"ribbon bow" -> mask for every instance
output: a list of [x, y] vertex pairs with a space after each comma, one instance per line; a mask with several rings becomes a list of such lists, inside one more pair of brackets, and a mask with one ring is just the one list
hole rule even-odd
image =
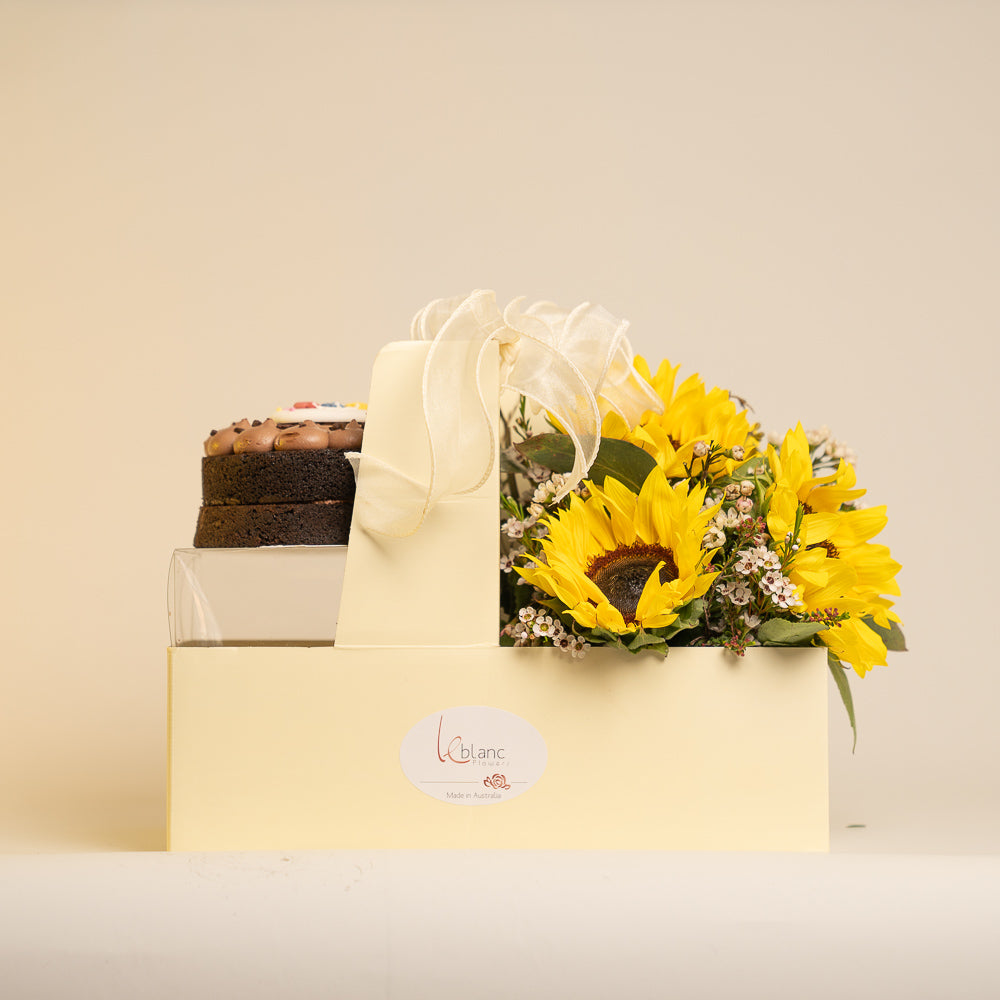
[[[495, 420], [482, 387], [482, 357], [486, 345], [496, 340], [499, 346], [501, 387], [519, 393], [556, 419], [575, 445], [574, 466], [555, 499], [561, 499], [582, 481], [598, 453], [602, 416], [614, 410], [632, 427], [648, 411], [662, 412], [662, 400], [634, 368], [632, 348], [625, 336], [629, 323], [587, 302], [568, 312], [546, 301], [522, 309], [523, 298], [514, 299], [500, 314], [493, 291], [477, 290], [467, 296], [432, 301], [413, 318], [410, 339], [431, 341], [423, 372], [422, 401], [431, 454], [430, 482], [418, 482], [370, 456], [363, 456], [367, 475], [360, 479], [354, 517], [366, 531], [400, 538], [416, 532], [435, 503], [443, 497], [473, 492], [486, 481], [495, 462], [497, 443]], [[466, 344], [466, 365], [442, 357], [444, 344]], [[483, 455], [483, 465], [469, 464], [468, 455]], [[357, 471], [360, 455], [349, 455]]]

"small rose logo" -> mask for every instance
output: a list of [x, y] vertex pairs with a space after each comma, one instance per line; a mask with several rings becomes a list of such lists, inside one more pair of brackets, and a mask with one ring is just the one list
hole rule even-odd
[[496, 789], [509, 790], [510, 786], [506, 781], [505, 775], [498, 773], [484, 779], [484, 785], [487, 787]]

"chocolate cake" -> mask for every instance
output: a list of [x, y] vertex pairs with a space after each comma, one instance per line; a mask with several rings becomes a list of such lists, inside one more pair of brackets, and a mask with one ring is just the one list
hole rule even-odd
[[[205, 443], [205, 456], [202, 461], [202, 502], [194, 542], [197, 548], [225, 548], [285, 545], [318, 545], [345, 544], [348, 540], [355, 490], [354, 472], [343, 452], [360, 450], [363, 428], [357, 419], [345, 421], [336, 417], [362, 415], [355, 409], [332, 405], [298, 404], [296, 409], [279, 411], [266, 421], [239, 421], [220, 431], [213, 431]], [[318, 419], [294, 420], [307, 412]]]

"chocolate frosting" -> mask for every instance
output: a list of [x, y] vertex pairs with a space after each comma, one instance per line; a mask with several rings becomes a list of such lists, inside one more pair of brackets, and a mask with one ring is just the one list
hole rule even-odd
[[362, 445], [364, 425], [353, 419], [347, 425], [319, 425], [311, 420], [289, 425], [278, 425], [273, 418], [250, 422], [245, 418], [220, 431], [212, 430], [204, 443], [205, 454], [210, 457], [247, 453], [278, 451], [319, 450], [358, 451]]
[[208, 457], [233, 454], [235, 443], [239, 436], [250, 428], [250, 422], [245, 418], [220, 431], [212, 430], [204, 443], [205, 453]]
[[289, 427], [280, 431], [274, 442], [274, 450], [279, 451], [308, 450], [325, 450], [329, 444], [329, 431], [316, 425], [313, 420], [306, 420], [301, 425]]
[[354, 451], [360, 448], [363, 437], [363, 429], [357, 420], [352, 420], [345, 428], [328, 430], [329, 448], [348, 451]]
[[268, 452], [274, 449], [279, 430], [273, 419], [269, 418], [264, 421], [255, 421], [251, 427], [239, 435], [232, 450], [238, 454], [246, 452]]

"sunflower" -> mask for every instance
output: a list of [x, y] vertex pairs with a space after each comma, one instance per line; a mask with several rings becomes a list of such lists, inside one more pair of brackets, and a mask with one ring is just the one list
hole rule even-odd
[[860, 677], [877, 665], [886, 665], [887, 649], [881, 635], [867, 623], [873, 622], [884, 628], [900, 619], [891, 609], [892, 602], [882, 595], [900, 593], [893, 577], [900, 567], [891, 557], [888, 548], [880, 545], [865, 544], [850, 550], [838, 550], [837, 556], [830, 556], [821, 545], [798, 555], [787, 571], [792, 582], [801, 586], [800, 594], [805, 611], [822, 611], [829, 609], [848, 613], [848, 618], [819, 633], [819, 638], [838, 659], [851, 665]]
[[786, 434], [779, 453], [772, 447], [768, 448], [768, 460], [774, 481], [792, 492], [807, 514], [839, 512], [845, 504], [850, 504], [865, 494], [865, 489], [856, 489], [856, 476], [852, 465], [841, 459], [837, 470], [830, 475], [814, 476], [810, 445], [800, 422], [796, 428]]
[[843, 460], [835, 474], [815, 478], [802, 425], [787, 434], [779, 452], [770, 447], [768, 458], [774, 481], [766, 496], [768, 531], [779, 543], [789, 537], [799, 517], [798, 549], [786, 573], [797, 588], [804, 612], [820, 612], [833, 609], [850, 617], [819, 633], [820, 638], [840, 660], [851, 664], [861, 677], [875, 665], [885, 665], [887, 649], [883, 640], [867, 621], [888, 629], [891, 622], [900, 622], [885, 594], [899, 595], [895, 576], [900, 568], [887, 547], [870, 541], [887, 524], [886, 507], [843, 510], [866, 491], [854, 488], [857, 481], [852, 467]]
[[653, 468], [637, 495], [613, 477], [607, 477], [602, 488], [588, 482], [589, 499], [572, 496], [569, 506], [547, 518], [548, 536], [541, 542], [546, 561], [517, 570], [525, 580], [562, 603], [576, 622], [585, 628], [604, 628], [618, 635], [669, 626], [677, 619], [680, 609], [705, 593], [717, 574], [705, 571], [710, 557], [702, 547], [703, 534], [719, 506], [703, 509], [706, 487], [690, 489], [686, 480], [671, 488], [662, 469]]
[[[696, 468], [695, 445], [701, 443], [726, 451], [738, 446], [744, 450], [744, 462], [757, 452], [757, 442], [745, 410], [738, 411], [729, 393], [721, 388], [707, 390], [700, 376], [694, 373], [677, 387], [676, 382], [680, 366], [673, 366], [665, 359], [653, 377], [644, 358], [635, 357], [635, 368], [652, 386], [663, 402], [663, 414], [647, 412], [633, 429], [618, 415], [610, 412], [603, 419], [601, 436], [626, 440], [639, 446], [656, 458], [657, 463], [669, 478], [683, 478]], [[740, 461], [716, 454], [712, 459], [709, 472], [713, 477], [731, 474]]]

